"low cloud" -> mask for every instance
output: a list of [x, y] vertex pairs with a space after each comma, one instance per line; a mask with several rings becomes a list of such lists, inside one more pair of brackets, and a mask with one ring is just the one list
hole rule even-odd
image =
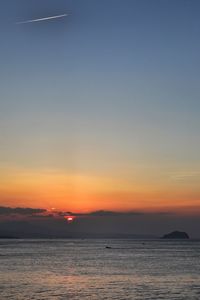
[[148, 215], [170, 215], [173, 213], [165, 211], [153, 212], [131, 211], [120, 212], [120, 211], [99, 210], [86, 213], [79, 213], [67, 211], [55, 211], [57, 210], [50, 211], [45, 209], [37, 208], [26, 208], [18, 207], [14, 208], [10, 207], [6, 207], [0, 206], [0, 218], [3, 219], [7, 218], [10, 219], [16, 219], [14, 218], [21, 219], [25, 219], [29, 218], [34, 219], [34, 218], [39, 219], [39, 218], [44, 219], [61, 219], [67, 216], [73, 216], [83, 218], [102, 218], [129, 217], [138, 217]]
[[87, 213], [82, 213], [64, 212], [58, 212], [56, 213], [60, 216], [64, 216], [71, 215], [79, 217], [108, 217], [133, 216], [140, 216], [153, 214], [154, 215], [168, 215], [173, 213], [171, 212], [166, 211], [152, 212], [133, 211], [124, 211], [126, 212], [103, 210], [98, 210], [96, 211], [89, 212]]
[[141, 215], [145, 214], [142, 212], [134, 211], [120, 212], [116, 211], [100, 210], [96, 210], [98, 211], [94, 211], [86, 213], [77, 213], [66, 211], [68, 212], [54, 212], [59, 216], [64, 216], [71, 215], [79, 217], [108, 217], [130, 215], [130, 216], [137, 215]]
[[140, 215], [144, 213], [135, 211], [121, 212], [111, 211], [103, 210], [97, 210], [99, 211], [94, 211], [84, 215], [90, 216], [101, 217], [117, 216], [132, 215], [130, 216], [135, 215]]
[[6, 207], [0, 206], [0, 216], [10, 216], [15, 215], [28, 216], [32, 216], [45, 213], [47, 211], [44, 209], [36, 208], [24, 208], [18, 207], [14, 208], [10, 207]]

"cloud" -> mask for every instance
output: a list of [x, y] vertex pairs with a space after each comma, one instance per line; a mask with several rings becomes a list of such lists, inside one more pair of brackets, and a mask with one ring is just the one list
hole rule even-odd
[[172, 214], [172, 213], [167, 211], [151, 212], [133, 211], [127, 211], [123, 212], [117, 211], [99, 210], [95, 211], [94, 211], [86, 213], [82, 213], [64, 212], [57, 212], [57, 215], [61, 216], [74, 215], [72, 216], [83, 217], [111, 217], [130, 216], [136, 216], [149, 215], [151, 214], [156, 215], [165, 215]]
[[132, 215], [140, 215], [144, 213], [135, 211], [125, 212], [121, 212], [111, 211], [101, 210], [97, 210], [99, 211], [95, 211], [88, 214], [90, 216], [100, 216], [98, 217], [105, 216], [117, 216]]
[[14, 208], [10, 207], [6, 207], [0, 206], [0, 216], [1, 220], [9, 219], [10, 220], [19, 219], [17, 220], [32, 219], [62, 219], [67, 216], [72, 216], [87, 219], [99, 219], [103, 218], [106, 219], [113, 218], [138, 217], [154, 215], [161, 215], [159, 216], [172, 214], [173, 213], [165, 211], [156, 212], [152, 212], [130, 211], [124, 211], [126, 212], [103, 210], [99, 210], [86, 213], [78, 213], [67, 211], [60, 211], [52, 210], [54, 211], [38, 208], [26, 208], [18, 207]]
[[94, 211], [86, 213], [75, 213], [67, 211], [68, 212], [54, 212], [59, 216], [67, 216], [71, 215], [79, 217], [107, 217], [118, 216], [131, 215], [129, 216], [135, 215], [139, 215], [144, 214], [143, 212], [133, 211], [122, 212], [114, 211], [100, 210], [96, 210], [98, 211]]
[[10, 207], [6, 207], [0, 206], [0, 216], [8, 216], [15, 215], [28, 216], [32, 216], [40, 214], [47, 212], [46, 211], [45, 209], [35, 208], [24, 208], [18, 207], [14, 208]]
[[175, 181], [185, 181], [196, 180], [200, 179], [200, 172], [182, 172], [180, 173], [175, 173], [171, 175], [171, 179]]

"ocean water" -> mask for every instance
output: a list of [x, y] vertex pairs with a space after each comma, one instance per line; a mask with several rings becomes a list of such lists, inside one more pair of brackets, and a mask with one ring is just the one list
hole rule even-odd
[[[0, 299], [20, 300], [65, 299], [133, 299], [137, 300], [142, 299], [157, 299], [178, 300], [200, 299], [200, 241], [141, 240], [105, 240], [101, 239], [97, 240], [76, 240], [71, 239], [69, 240], [0, 240]], [[105, 248], [107, 245], [112, 249]]]

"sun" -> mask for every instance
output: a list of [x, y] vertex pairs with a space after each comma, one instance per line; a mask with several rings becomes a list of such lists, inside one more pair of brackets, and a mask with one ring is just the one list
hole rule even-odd
[[72, 223], [74, 221], [75, 217], [76, 216], [65, 216], [64, 218], [66, 219], [68, 223]]

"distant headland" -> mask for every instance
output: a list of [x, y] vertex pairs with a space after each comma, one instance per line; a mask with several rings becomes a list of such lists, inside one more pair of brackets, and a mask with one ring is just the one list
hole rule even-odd
[[0, 235], [0, 239], [18, 239], [19, 237], [8, 235]]
[[162, 239], [189, 239], [189, 235], [185, 232], [178, 231], [174, 231], [168, 234], [163, 235]]

